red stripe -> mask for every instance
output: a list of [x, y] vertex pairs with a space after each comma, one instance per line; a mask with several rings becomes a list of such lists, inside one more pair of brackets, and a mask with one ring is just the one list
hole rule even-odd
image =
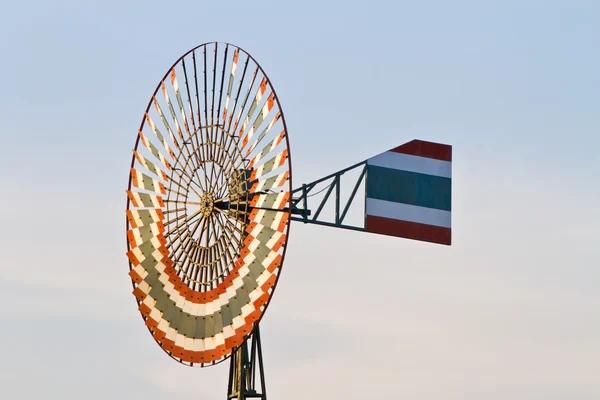
[[452, 146], [448, 145], [418, 140], [414, 140], [400, 146], [390, 150], [390, 151], [400, 153], [436, 159], [444, 161], [452, 162]]
[[417, 240], [449, 245], [451, 244], [451, 228], [441, 227], [411, 222], [386, 218], [374, 216], [366, 215], [366, 222], [365, 227], [367, 232], [407, 238]]

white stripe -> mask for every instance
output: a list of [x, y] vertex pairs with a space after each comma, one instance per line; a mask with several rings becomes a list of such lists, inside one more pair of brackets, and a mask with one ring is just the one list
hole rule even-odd
[[284, 192], [279, 193], [279, 194], [275, 203], [274, 204], [275, 208], [280, 209], [282, 209], [285, 202], [285, 199], [287, 192], [284, 191]]
[[157, 322], [158, 322], [161, 320], [162, 316], [162, 312], [155, 308], [153, 308], [150, 313], [150, 318]]
[[231, 324], [227, 326], [224, 326], [223, 331], [224, 337], [227, 338], [234, 336], [235, 332], [232, 326], [232, 324]]
[[140, 265], [142, 264], [139, 264], [132, 269], [143, 279], [145, 279], [146, 276], [147, 278], [148, 272]]
[[367, 164], [370, 165], [393, 169], [413, 172], [437, 176], [451, 178], [451, 162], [429, 158], [388, 151], [367, 160]]
[[279, 229], [279, 225], [283, 217], [284, 212], [277, 212], [273, 221], [273, 222], [270, 227], [275, 230], [277, 230]]
[[225, 344], [225, 338], [223, 333], [219, 333], [214, 336], [215, 347], [216, 345], [217, 347]]
[[244, 321], [245, 315], [242, 314], [242, 316], [238, 316], [234, 318], [233, 319], [233, 324], [232, 324], [234, 329], [237, 330], [242, 326], [245, 325], [245, 319]]
[[435, 209], [405, 204], [370, 198], [366, 198], [366, 214], [369, 215], [430, 225], [451, 228], [451, 212], [449, 211]]

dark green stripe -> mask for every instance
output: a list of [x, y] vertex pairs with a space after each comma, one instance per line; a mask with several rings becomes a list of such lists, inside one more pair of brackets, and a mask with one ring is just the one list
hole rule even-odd
[[367, 166], [366, 197], [442, 210], [451, 211], [451, 179], [447, 178], [374, 166]]

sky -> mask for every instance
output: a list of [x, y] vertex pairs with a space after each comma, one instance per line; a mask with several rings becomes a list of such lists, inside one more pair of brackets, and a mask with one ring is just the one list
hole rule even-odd
[[231, 42], [251, 53], [268, 74], [282, 104], [289, 132], [295, 187], [416, 138], [453, 145], [453, 243], [451, 247], [296, 223], [291, 228], [287, 255], [274, 299], [261, 323], [269, 399], [332, 399], [505, 400], [600, 399], [600, 248], [598, 244], [600, 220], [600, 3], [593, 1], [351, 1], [255, 2], [61, 1], [10, 2], [2, 6], [0, 45], [3, 95], [0, 99], [3, 152], [1, 159], [0, 236], [0, 340], [5, 344], [0, 359], [0, 395], [12, 399], [223, 399], [226, 391], [227, 364], [200, 370], [181, 366], [164, 354], [149, 335], [137, 311], [128, 275], [124, 213], [131, 152], [142, 115], [154, 88], [171, 64], [191, 47], [210, 41]]

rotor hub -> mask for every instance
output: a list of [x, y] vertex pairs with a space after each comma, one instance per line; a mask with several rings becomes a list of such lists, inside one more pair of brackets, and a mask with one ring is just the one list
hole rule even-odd
[[213, 213], [214, 207], [214, 199], [211, 193], [206, 193], [200, 197], [200, 211], [203, 215], [204, 217], [208, 217]]

